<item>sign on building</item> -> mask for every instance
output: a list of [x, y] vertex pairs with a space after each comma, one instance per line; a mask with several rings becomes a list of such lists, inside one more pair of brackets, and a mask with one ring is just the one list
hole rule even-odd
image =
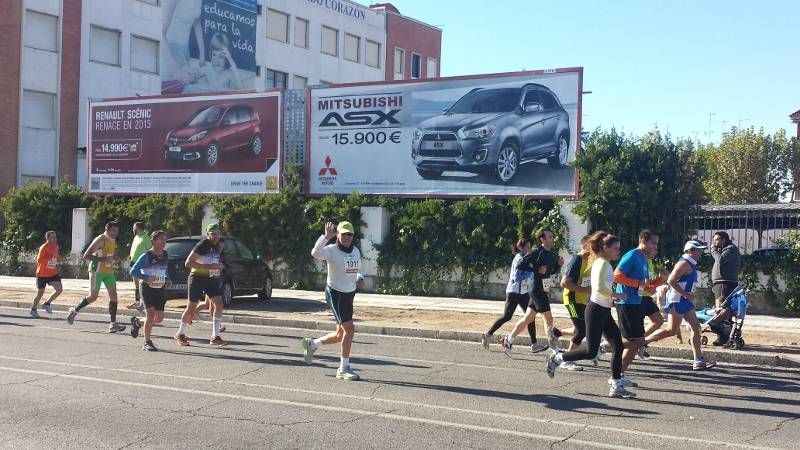
[[312, 88], [310, 95], [309, 140], [306, 164], [307, 192], [313, 195], [354, 192], [408, 196], [467, 196], [471, 195], [551, 197], [577, 195], [577, 172], [570, 165], [580, 147], [582, 68], [573, 68], [439, 79], [435, 81], [368, 83], [326, 88]]
[[129, 99], [91, 103], [89, 108], [88, 177], [88, 192], [93, 193], [265, 193], [277, 192], [279, 185], [283, 125], [282, 114], [282, 93], [277, 90], [262, 93]]
[[257, 21], [257, 0], [162, 0], [162, 14], [163, 36], [161, 48], [162, 72], [162, 93], [167, 94], [191, 93], [249, 89], [255, 88], [257, 69], [256, 61]]

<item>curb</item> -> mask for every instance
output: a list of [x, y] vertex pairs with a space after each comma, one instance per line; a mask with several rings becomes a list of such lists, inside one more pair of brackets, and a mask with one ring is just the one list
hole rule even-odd
[[[391, 326], [359, 325], [356, 331], [367, 334], [479, 343], [483, 333], [467, 331], [419, 329]], [[703, 353], [718, 362], [747, 365], [792, 368], [800, 368], [800, 359], [787, 358], [778, 353], [758, 352], [746, 352], [730, 350], [723, 350], [705, 347]], [[227, 323], [286, 328], [327, 331], [335, 330], [335, 323], [327, 321], [257, 317], [238, 314], [227, 314], [222, 320]], [[654, 357], [691, 360], [692, 354], [690, 348], [662, 347], [650, 347], [648, 351]], [[31, 306], [29, 301], [23, 302], [0, 300], [0, 307], [9, 307], [27, 309]], [[107, 307], [89, 306], [82, 311], [97, 314], [107, 313]], [[165, 319], [180, 320], [182, 311], [167, 310], [164, 315]], [[514, 342], [515, 345], [528, 345], [529, 339], [518, 335]], [[67, 312], [71, 306], [62, 304], [53, 304], [53, 310]], [[130, 317], [133, 310], [123, 309], [117, 313], [122, 316]], [[198, 313], [198, 317], [207, 316], [207, 312]], [[561, 340], [561, 345], [567, 345], [569, 341]]]

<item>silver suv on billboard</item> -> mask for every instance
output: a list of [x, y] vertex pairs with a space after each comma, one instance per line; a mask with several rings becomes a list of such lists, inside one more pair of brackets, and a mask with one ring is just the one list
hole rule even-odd
[[432, 117], [420, 123], [414, 131], [412, 146], [412, 159], [420, 176], [426, 179], [434, 179], [440, 177], [444, 171], [457, 171], [483, 174], [503, 184], [511, 182], [519, 170], [521, 164], [546, 158], [552, 168], [563, 168], [567, 162], [570, 139], [569, 116], [556, 95], [544, 85], [529, 83], [520, 87], [498, 88], [476, 88], [468, 92], [440, 115]]

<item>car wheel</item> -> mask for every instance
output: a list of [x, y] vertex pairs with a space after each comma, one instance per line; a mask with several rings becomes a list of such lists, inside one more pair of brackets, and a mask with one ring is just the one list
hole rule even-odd
[[262, 140], [260, 136], [259, 135], [255, 135], [252, 140], [251, 145], [251, 153], [255, 156], [257, 156], [261, 154], [262, 150]]
[[418, 168], [416, 169], [419, 175], [424, 179], [434, 179], [438, 178], [442, 175], [442, 171], [438, 170], [424, 169]]
[[217, 163], [219, 158], [220, 148], [219, 144], [215, 143], [210, 143], [206, 150], [205, 161], [207, 167], [214, 167]]
[[548, 157], [548, 161], [549, 165], [553, 168], [562, 168], [566, 166], [567, 162], [569, 147], [569, 141], [566, 135], [561, 134], [558, 139], [557, 144], [557, 148], [556, 153]]
[[258, 293], [258, 297], [259, 301], [266, 302], [270, 301], [272, 297], [273, 286], [271, 277], [267, 277], [264, 283], [263, 289]]
[[518, 151], [516, 145], [510, 142], [505, 142], [499, 152], [497, 163], [493, 175], [502, 183], [509, 183], [514, 177], [518, 171], [519, 163]]
[[232, 305], [233, 298], [233, 289], [232, 284], [228, 281], [224, 281], [222, 288], [222, 295], [223, 303], [226, 308]]

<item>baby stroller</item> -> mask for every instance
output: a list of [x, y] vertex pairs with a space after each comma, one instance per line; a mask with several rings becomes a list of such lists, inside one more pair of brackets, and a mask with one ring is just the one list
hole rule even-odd
[[[745, 342], [742, 337], [742, 327], [749, 305], [749, 301], [746, 292], [742, 286], [737, 286], [722, 303], [719, 310], [712, 308], [705, 308], [697, 313], [697, 317], [702, 325], [701, 329], [704, 334], [709, 331], [717, 334], [724, 348], [740, 350], [744, 348]], [[701, 345], [708, 345], [708, 336], [701, 336]]]

